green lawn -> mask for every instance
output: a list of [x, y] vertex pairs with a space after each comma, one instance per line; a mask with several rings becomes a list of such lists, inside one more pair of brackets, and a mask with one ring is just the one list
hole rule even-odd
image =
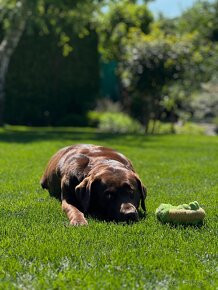
[[[90, 129], [29, 129], [22, 127], [10, 127], [0, 131], [0, 241], [0, 289], [140, 289], [218, 289], [217, 231], [218, 167], [218, 137], [192, 136], [152, 136], [108, 135], [97, 133]], [[148, 190], [147, 205], [148, 215], [136, 224], [130, 225], [107, 223], [88, 219], [89, 227], [69, 227], [67, 218], [61, 211], [60, 204], [40, 188], [39, 181], [48, 160], [59, 148], [76, 143], [90, 143], [106, 145], [115, 148], [130, 158]], [[160, 224], [155, 217], [154, 212], [161, 202], [176, 204], [186, 203], [197, 199], [208, 215], [202, 228], [188, 227], [174, 227]]]

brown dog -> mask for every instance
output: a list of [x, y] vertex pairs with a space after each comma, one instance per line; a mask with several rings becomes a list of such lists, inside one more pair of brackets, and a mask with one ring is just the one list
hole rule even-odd
[[62, 203], [62, 208], [66, 213], [70, 221], [70, 225], [87, 225], [87, 221], [83, 214], [89, 214], [93, 216], [107, 220], [124, 221], [134, 221], [138, 220], [138, 214], [137, 210], [141, 200], [141, 207], [146, 212], [144, 201], [146, 195], [146, 191], [139, 178], [136, 174], [130, 161], [123, 155], [111, 149], [105, 147], [92, 145], [77, 145], [64, 148], [58, 151], [51, 159], [48, 164], [44, 174], [41, 180], [41, 184], [42, 188], [47, 189], [51, 195], [59, 199]]

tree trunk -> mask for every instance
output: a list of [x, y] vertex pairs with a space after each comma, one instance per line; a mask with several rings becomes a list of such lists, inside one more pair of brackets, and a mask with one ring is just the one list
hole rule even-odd
[[11, 57], [17, 46], [25, 28], [27, 17], [27, 10], [24, 4], [24, 2], [20, 12], [17, 16], [15, 21], [11, 24], [11, 28], [7, 32], [5, 36], [0, 45], [0, 126], [2, 126], [4, 122], [4, 116], [5, 94], [5, 82], [8, 69]]

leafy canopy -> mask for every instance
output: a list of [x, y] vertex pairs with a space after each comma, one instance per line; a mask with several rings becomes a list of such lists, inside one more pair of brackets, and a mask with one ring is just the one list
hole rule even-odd
[[58, 35], [60, 39], [60, 44], [63, 46], [65, 54], [68, 54], [72, 49], [70, 45], [70, 39], [69, 35], [72, 31], [79, 35], [79, 37], [83, 37], [89, 33], [90, 28], [94, 28], [96, 24], [96, 19], [95, 15], [100, 8], [103, 1], [99, 0], [85, 0], [81, 1], [77, 0], [72, 1], [68, 0], [64, 1], [58, 0], [54, 1], [48, 0], [21, 0], [17, 1], [13, 0], [0, 0], [0, 23], [4, 34], [6, 34], [22, 19], [26, 19], [27, 24], [26, 28], [30, 34], [34, 30], [36, 30], [41, 34], [48, 34], [52, 31]]

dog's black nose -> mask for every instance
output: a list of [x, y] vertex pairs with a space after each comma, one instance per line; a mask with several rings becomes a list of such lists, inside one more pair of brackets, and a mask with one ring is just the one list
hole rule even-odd
[[129, 222], [135, 222], [139, 220], [139, 218], [138, 213], [127, 213], [129, 214], [124, 214], [123, 217], [124, 221]]
[[133, 205], [130, 203], [122, 203], [121, 205], [120, 212], [122, 220], [127, 221], [138, 221], [139, 218], [137, 210], [134, 205]]

